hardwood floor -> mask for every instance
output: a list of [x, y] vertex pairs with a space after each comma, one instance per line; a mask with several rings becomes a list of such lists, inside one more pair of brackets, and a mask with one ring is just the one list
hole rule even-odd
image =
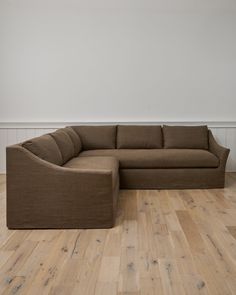
[[120, 191], [119, 208], [116, 227], [108, 230], [7, 230], [5, 223], [5, 175], [0, 175], [0, 294], [25, 294], [35, 295], [39, 294], [70, 295], [115, 295], [165, 295], [169, 294], [184, 295], [202, 294], [207, 295], [219, 295], [236, 294], [236, 174], [227, 174], [225, 189], [205, 190]]

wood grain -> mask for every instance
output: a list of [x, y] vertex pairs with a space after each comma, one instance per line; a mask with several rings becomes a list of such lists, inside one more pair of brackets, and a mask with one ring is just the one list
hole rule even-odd
[[8, 294], [39, 295], [43, 294], [58, 295], [70, 294], [97, 295], [193, 295], [197, 294], [210, 295], [236, 295], [236, 174], [231, 173], [226, 175], [226, 188], [211, 190], [124, 190], [120, 192], [116, 225], [113, 229], [91, 230], [7, 230], [6, 225], [6, 210], [5, 206], [6, 192], [6, 182], [4, 174], [0, 176], [0, 294]]

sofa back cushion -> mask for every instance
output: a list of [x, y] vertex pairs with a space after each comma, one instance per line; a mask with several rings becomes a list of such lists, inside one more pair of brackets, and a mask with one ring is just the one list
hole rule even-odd
[[58, 165], [62, 165], [63, 163], [62, 156], [59, 148], [53, 137], [47, 134], [42, 136], [34, 138], [23, 143], [22, 146], [40, 158], [54, 164]]
[[164, 144], [164, 148], [178, 148], [199, 149], [208, 149], [208, 130], [207, 126], [168, 126], [164, 125], [163, 128]]
[[75, 157], [78, 156], [79, 153], [82, 149], [82, 143], [80, 138], [78, 134], [70, 127], [66, 127], [65, 129], [64, 127], [64, 130], [70, 137], [74, 145], [74, 155]]
[[115, 148], [116, 144], [116, 126], [73, 126], [72, 128], [77, 132], [81, 140], [83, 150], [100, 149], [111, 149]]
[[137, 125], [119, 125], [117, 128], [117, 148], [120, 149], [155, 149], [162, 148], [162, 133], [161, 126], [149, 125], [150, 126], [141, 125], [143, 126]]
[[74, 147], [74, 145], [70, 137], [66, 131], [65, 132], [65, 128], [61, 129], [59, 129], [56, 131], [50, 134], [53, 138], [57, 144], [60, 150], [62, 156], [63, 164], [70, 160], [70, 159], [74, 157], [75, 152]]

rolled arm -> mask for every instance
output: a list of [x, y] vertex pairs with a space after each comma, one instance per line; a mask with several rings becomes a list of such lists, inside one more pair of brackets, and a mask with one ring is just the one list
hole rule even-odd
[[213, 135], [211, 130], [209, 130], [209, 151], [213, 153], [216, 157], [217, 156], [220, 162], [219, 169], [224, 170], [225, 170], [225, 168], [228, 157], [230, 150], [230, 149], [224, 147], [218, 144]]

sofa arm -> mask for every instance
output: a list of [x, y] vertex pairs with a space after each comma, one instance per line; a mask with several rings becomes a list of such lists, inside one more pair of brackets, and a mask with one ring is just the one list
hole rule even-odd
[[108, 170], [83, 170], [67, 168], [52, 164], [41, 159], [19, 145], [7, 147], [7, 223], [9, 228], [79, 228], [110, 227], [114, 218], [113, 214], [112, 173]]
[[230, 150], [230, 149], [224, 147], [218, 144], [215, 139], [213, 135], [211, 130], [209, 130], [209, 151], [213, 153], [216, 157], [217, 156], [220, 162], [219, 169], [224, 171], [225, 169], [226, 164], [227, 160]]

